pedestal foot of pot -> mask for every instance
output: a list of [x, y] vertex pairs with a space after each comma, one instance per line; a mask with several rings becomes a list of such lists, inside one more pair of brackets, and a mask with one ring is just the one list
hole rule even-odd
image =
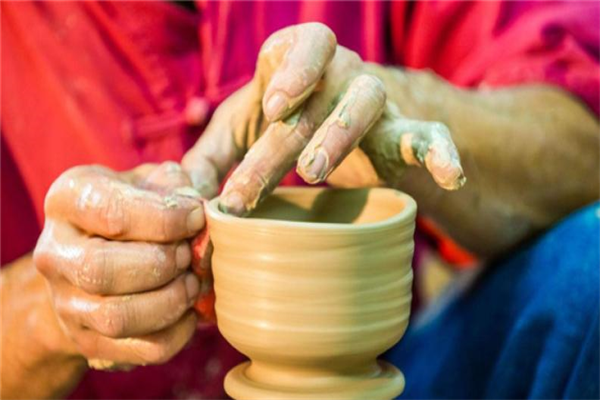
[[291, 388], [271, 383], [265, 383], [250, 379], [246, 373], [251, 363], [250, 361], [237, 366], [228, 373], [225, 379], [225, 389], [228, 395], [237, 400], [263, 400], [276, 399], [280, 400], [319, 399], [329, 398], [334, 399], [393, 399], [402, 393], [405, 383], [403, 374], [394, 365], [378, 360], [378, 373], [369, 376], [360, 375], [347, 377], [342, 384], [338, 381], [329, 385], [321, 385], [315, 387], [307, 382], [305, 386]]

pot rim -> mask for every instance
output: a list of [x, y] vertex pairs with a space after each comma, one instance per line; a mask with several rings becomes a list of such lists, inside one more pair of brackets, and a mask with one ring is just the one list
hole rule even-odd
[[[316, 230], [328, 232], [336, 231], [353, 232], [377, 231], [413, 222], [416, 215], [417, 207], [415, 200], [409, 195], [399, 190], [388, 188], [362, 188], [365, 190], [380, 192], [393, 192], [404, 204], [403, 210], [392, 216], [381, 221], [357, 224], [349, 223], [326, 223], [279, 220], [263, 218], [247, 218], [234, 216], [221, 211], [218, 206], [220, 196], [209, 201], [205, 211], [211, 219], [220, 223], [231, 224], [241, 227], [266, 229], [269, 228], [286, 228], [298, 230]], [[319, 187], [278, 187], [272, 194], [292, 193], [296, 192], [332, 190], [343, 191], [360, 190], [362, 189], [350, 189]]]

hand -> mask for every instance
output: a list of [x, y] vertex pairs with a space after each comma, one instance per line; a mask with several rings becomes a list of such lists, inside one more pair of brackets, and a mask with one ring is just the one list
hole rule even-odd
[[44, 229], [34, 253], [35, 266], [47, 280], [54, 308], [61, 325], [72, 345], [65, 347], [87, 358], [91, 366], [102, 368], [127, 365], [164, 363], [179, 351], [193, 335], [196, 325], [196, 316], [191, 308], [199, 292], [200, 282], [189, 270], [191, 251], [187, 239], [196, 235], [204, 225], [202, 204], [187, 175], [174, 163], [165, 163], [159, 166], [145, 165], [128, 172], [119, 173], [105, 168], [94, 166], [77, 167], [65, 172], [51, 187], [46, 198]]
[[[447, 128], [441, 123], [405, 119], [400, 112], [403, 106], [387, 100], [386, 91], [396, 87], [385, 87], [380, 78], [398, 72], [363, 62], [357, 54], [337, 44], [334, 34], [324, 25], [311, 23], [286, 28], [273, 34], [261, 48], [254, 80], [233, 95], [218, 108], [206, 131], [193, 149], [184, 157], [183, 165], [191, 171], [198, 170], [198, 176], [211, 176], [211, 191], [216, 192], [218, 180], [245, 154], [244, 159], [227, 182], [221, 197], [221, 206], [230, 213], [242, 216], [252, 210], [263, 197], [269, 194], [298, 159], [297, 172], [309, 183], [323, 182], [339, 166], [335, 175], [331, 175], [331, 183], [344, 186], [371, 185], [381, 182], [394, 186], [408, 165], [425, 166], [438, 184], [445, 189], [453, 190], [463, 185], [465, 180], [457, 151]], [[357, 182], [347, 180], [357, 173], [366, 178]], [[360, 167], [350, 174], [342, 170], [351, 168], [360, 160]], [[354, 157], [343, 162], [352, 151]]]

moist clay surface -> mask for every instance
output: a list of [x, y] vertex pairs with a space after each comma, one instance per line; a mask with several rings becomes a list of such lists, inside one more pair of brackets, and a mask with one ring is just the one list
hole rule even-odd
[[215, 284], [217, 321], [220, 330], [228, 341], [252, 360], [231, 370], [225, 381], [225, 390], [235, 399], [393, 398], [403, 391], [404, 377], [395, 367], [376, 360], [377, 356], [395, 344], [402, 336], [407, 326], [411, 300], [413, 237], [416, 205], [408, 195], [389, 189], [336, 190], [323, 188], [283, 188], [265, 200], [248, 218], [237, 218], [218, 211], [218, 198], [208, 205], [209, 230], [214, 249], [212, 262]]

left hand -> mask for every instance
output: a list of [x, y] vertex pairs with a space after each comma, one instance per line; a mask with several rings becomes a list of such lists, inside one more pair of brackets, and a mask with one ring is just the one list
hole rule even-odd
[[54, 182], [45, 199], [45, 218], [44, 229], [36, 246], [33, 259], [36, 268], [45, 278], [53, 312], [63, 332], [64, 355], [85, 356], [92, 367], [103, 368], [128, 365], [164, 363], [181, 350], [195, 332], [197, 317], [191, 309], [201, 289], [201, 282], [189, 269], [191, 254], [188, 239], [194, 237], [204, 226], [203, 208], [198, 194], [190, 185], [189, 179], [177, 164], [168, 161], [159, 166], [145, 164], [125, 173], [98, 166], [79, 166], [66, 171]]
[[386, 91], [399, 90], [399, 87], [385, 87], [380, 78], [384, 75], [402, 72], [363, 62], [357, 54], [337, 44], [335, 36], [329, 28], [316, 22], [288, 27], [271, 35], [262, 47], [253, 80], [226, 100], [217, 110], [205, 132], [195, 146], [183, 159], [183, 165], [190, 173], [194, 182], [195, 176], [207, 183], [207, 191], [215, 195], [219, 182], [235, 162], [246, 156], [225, 185], [220, 205], [231, 214], [243, 215], [255, 208], [259, 201], [273, 190], [298, 159], [297, 171], [307, 182], [313, 184], [327, 180], [338, 186], [369, 186], [383, 182], [393, 187], [408, 165], [425, 166], [440, 187], [451, 190], [461, 187], [465, 181], [457, 150], [445, 125], [440, 123], [406, 119], [401, 114], [402, 104], [396, 104], [387, 99]]

